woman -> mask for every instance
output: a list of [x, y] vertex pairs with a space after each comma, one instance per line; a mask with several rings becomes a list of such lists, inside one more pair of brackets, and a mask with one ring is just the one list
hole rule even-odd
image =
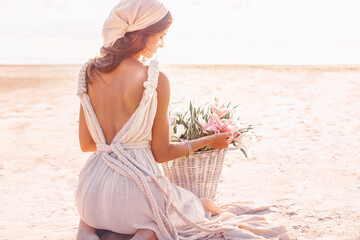
[[[139, 61], [140, 57], [151, 58], [158, 48], [163, 46], [163, 39], [172, 21], [171, 15], [164, 5], [156, 0], [121, 0], [119, 4], [113, 9], [103, 28], [104, 45], [101, 50], [101, 56], [86, 63], [80, 72], [78, 92], [81, 102], [79, 124], [79, 138], [82, 152], [94, 152], [81, 171], [76, 194], [77, 207], [81, 218], [77, 239], [98, 239], [94, 229], [103, 229], [122, 234], [134, 235], [134, 239], [177, 239], [185, 237], [196, 239], [207, 237], [225, 237], [234, 239], [242, 237], [256, 238], [258, 233], [272, 237], [280, 235], [287, 230], [282, 227], [258, 227], [257, 221], [264, 225], [263, 216], [237, 216], [243, 205], [228, 205], [224, 210], [208, 199], [199, 199], [189, 191], [171, 184], [162, 173], [157, 163], [169, 161], [183, 156], [205, 146], [210, 146], [216, 149], [228, 147], [230, 134], [218, 134], [182, 143], [169, 143], [169, 132], [168, 108], [170, 97], [170, 84], [165, 74], [159, 71], [157, 61], [152, 60], [148, 67]], [[233, 210], [225, 211], [231, 206]], [[245, 226], [239, 222], [245, 223], [250, 222]]]

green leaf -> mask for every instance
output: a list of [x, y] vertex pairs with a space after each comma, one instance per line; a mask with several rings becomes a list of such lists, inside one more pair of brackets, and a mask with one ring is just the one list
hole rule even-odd
[[199, 119], [195, 119], [195, 122], [198, 128], [201, 129], [203, 128], [201, 124], [198, 120]]

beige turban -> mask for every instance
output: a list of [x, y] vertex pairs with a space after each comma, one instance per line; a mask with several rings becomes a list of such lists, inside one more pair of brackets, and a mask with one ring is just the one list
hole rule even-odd
[[119, 38], [123, 37], [126, 32], [130, 32], [143, 29], [157, 22], [163, 18], [168, 12], [167, 8], [160, 2], [156, 0], [120, 0], [119, 4], [117, 4], [111, 12], [108, 18], [105, 22], [103, 27], [102, 34], [104, 46], [110, 46]]

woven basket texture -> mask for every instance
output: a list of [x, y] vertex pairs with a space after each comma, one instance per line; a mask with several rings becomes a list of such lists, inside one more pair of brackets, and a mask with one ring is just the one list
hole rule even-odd
[[192, 192], [200, 198], [215, 199], [216, 192], [220, 176], [222, 171], [223, 163], [227, 149], [228, 148], [218, 149], [210, 151], [196, 152], [187, 157], [183, 157], [163, 163], [162, 164], [163, 169], [166, 176], [171, 182]]

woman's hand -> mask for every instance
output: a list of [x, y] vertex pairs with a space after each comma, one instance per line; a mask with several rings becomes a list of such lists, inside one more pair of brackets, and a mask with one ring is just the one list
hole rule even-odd
[[226, 133], [220, 133], [209, 136], [211, 139], [209, 146], [215, 149], [221, 149], [227, 147], [231, 142], [232, 141], [228, 138], [233, 134], [230, 132]]

